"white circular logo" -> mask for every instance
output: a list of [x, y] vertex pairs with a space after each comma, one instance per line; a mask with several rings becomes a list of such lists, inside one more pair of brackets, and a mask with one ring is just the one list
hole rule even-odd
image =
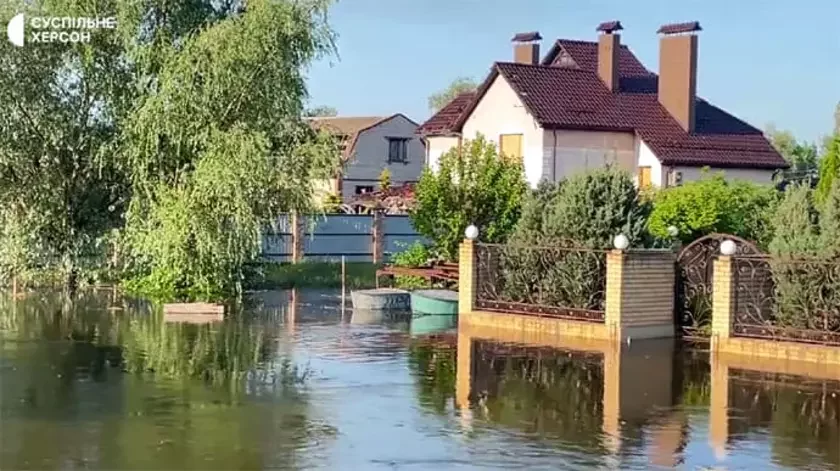
[[7, 27], [7, 35], [10, 42], [16, 46], [20, 47], [24, 47], [25, 29], [25, 21], [24, 14], [20, 13], [10, 20]]

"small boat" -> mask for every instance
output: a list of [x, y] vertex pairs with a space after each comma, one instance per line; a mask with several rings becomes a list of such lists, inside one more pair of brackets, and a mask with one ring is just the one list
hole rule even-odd
[[410, 298], [412, 313], [417, 314], [446, 315], [453, 316], [457, 316], [458, 312], [458, 293], [450, 290], [432, 289], [428, 290], [418, 290], [411, 292]]
[[353, 309], [357, 309], [379, 311], [410, 311], [411, 296], [408, 291], [391, 288], [377, 288], [379, 289], [359, 290], [355, 290], [351, 292], [351, 298]]

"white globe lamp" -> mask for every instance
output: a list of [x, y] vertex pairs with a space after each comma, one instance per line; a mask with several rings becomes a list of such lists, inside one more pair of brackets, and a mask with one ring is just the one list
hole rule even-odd
[[736, 245], [734, 241], [730, 240], [724, 240], [720, 246], [720, 251], [722, 255], [727, 256], [733, 256], [736, 252]]
[[627, 237], [623, 234], [618, 234], [613, 241], [614, 247], [619, 250], [626, 250], [629, 246], [629, 241]]
[[465, 236], [468, 240], [472, 240], [473, 241], [477, 239], [479, 235], [479, 231], [477, 227], [475, 225], [471, 225], [466, 228], [465, 232]]

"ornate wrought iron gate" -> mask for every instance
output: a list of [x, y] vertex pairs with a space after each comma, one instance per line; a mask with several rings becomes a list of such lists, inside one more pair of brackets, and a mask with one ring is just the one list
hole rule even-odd
[[675, 319], [684, 336], [693, 337], [709, 337], [711, 324], [713, 278], [713, 261], [720, 253], [720, 244], [725, 240], [733, 240], [736, 244], [736, 256], [743, 255], [761, 255], [762, 253], [754, 243], [733, 235], [725, 234], [710, 234], [694, 241], [680, 250], [677, 257], [677, 277], [676, 288]]

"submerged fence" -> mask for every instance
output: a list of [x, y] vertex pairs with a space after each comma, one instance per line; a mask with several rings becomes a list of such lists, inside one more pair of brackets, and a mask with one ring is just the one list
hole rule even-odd
[[263, 235], [262, 248], [262, 257], [269, 260], [279, 262], [322, 261], [340, 261], [343, 256], [347, 262], [388, 262], [392, 255], [402, 251], [414, 243], [426, 240], [415, 231], [407, 215], [389, 215], [378, 213], [361, 215], [335, 214], [306, 216], [286, 215], [280, 217], [275, 227], [269, 230]]
[[486, 244], [476, 244], [477, 287], [475, 307], [487, 311], [497, 311], [603, 323], [605, 318], [605, 309], [607, 266], [607, 251], [577, 248], [544, 247]]

